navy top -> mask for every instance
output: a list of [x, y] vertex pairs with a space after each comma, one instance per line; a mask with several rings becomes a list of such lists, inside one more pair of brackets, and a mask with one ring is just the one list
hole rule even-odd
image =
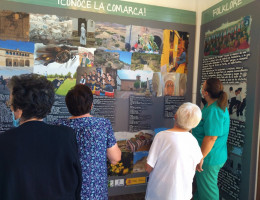
[[64, 126], [57, 126], [45, 124], [44, 122], [38, 121], [29, 121], [16, 128], [11, 129], [0, 135], [0, 200], [55, 200], [80, 200], [81, 176], [79, 157], [77, 153], [77, 144], [75, 134], [72, 129]]
[[76, 133], [76, 137], [78, 144], [78, 151], [82, 168], [82, 176], [83, 180], [82, 184], [81, 199], [84, 200], [92, 200], [97, 199], [99, 200], [108, 199], [108, 195], [107, 164], [107, 149], [115, 145], [116, 141], [113, 130], [111, 124], [109, 120], [103, 118], [89, 117], [82, 117], [84, 118], [66, 119], [60, 119], [54, 123], [68, 126], [74, 129]]

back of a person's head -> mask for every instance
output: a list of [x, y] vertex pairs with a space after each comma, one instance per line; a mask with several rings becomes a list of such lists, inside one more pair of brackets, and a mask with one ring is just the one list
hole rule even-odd
[[51, 108], [54, 102], [54, 95], [55, 97], [54, 89], [52, 83], [42, 76], [35, 74], [25, 74], [18, 76], [14, 76], [9, 80], [8, 86], [10, 90], [10, 94], [12, 97], [10, 102], [15, 112], [18, 109], [22, 110], [22, 118], [25, 120], [33, 118], [43, 119], [45, 117], [51, 112]]
[[79, 84], [75, 86], [67, 93], [67, 94], [65, 99], [67, 107], [71, 115], [76, 116], [84, 115], [85, 114], [90, 113], [93, 101], [93, 95], [91, 90], [88, 86], [80, 84]]
[[198, 125], [202, 117], [202, 114], [200, 109], [197, 105], [187, 102], [189, 103], [185, 103], [180, 106], [176, 113], [176, 120], [175, 122], [178, 127], [186, 130], [190, 130]]
[[219, 79], [215, 78], [211, 78], [206, 81], [206, 86], [205, 90], [209, 93], [210, 97], [214, 99], [217, 99], [217, 103], [220, 108], [225, 111], [226, 108], [228, 103], [228, 98], [226, 92], [224, 92], [224, 88], [222, 83]]

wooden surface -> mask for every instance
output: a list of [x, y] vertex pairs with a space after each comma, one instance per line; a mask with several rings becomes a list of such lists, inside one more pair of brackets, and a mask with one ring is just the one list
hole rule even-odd
[[145, 198], [145, 193], [137, 193], [135, 194], [130, 194], [126, 195], [114, 196], [109, 197], [109, 200], [144, 200]]

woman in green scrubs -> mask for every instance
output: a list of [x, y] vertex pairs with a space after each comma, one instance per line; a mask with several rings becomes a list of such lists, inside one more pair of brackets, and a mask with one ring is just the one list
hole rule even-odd
[[227, 94], [223, 90], [223, 85], [219, 79], [211, 78], [204, 82], [201, 93], [207, 103], [202, 110], [202, 119], [198, 126], [192, 130], [192, 134], [197, 140], [201, 148], [203, 158], [197, 166], [196, 178], [197, 186], [197, 190], [194, 196], [194, 200], [219, 200], [219, 190], [217, 184], [219, 170], [220, 171], [227, 159], [227, 142], [229, 130], [230, 122], [229, 113], [227, 109]]

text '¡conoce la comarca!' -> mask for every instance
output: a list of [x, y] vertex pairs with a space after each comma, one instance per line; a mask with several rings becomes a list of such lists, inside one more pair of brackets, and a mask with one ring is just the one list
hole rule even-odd
[[146, 8], [141, 7], [125, 6], [127, 5], [114, 4], [108, 3], [104, 4], [103, 2], [90, 1], [84, 0], [56, 0], [58, 1], [58, 5], [69, 7], [74, 7], [86, 9], [93, 9], [102, 12], [102, 11], [126, 14], [133, 15], [137, 15], [137, 16], [141, 15], [142, 16], [146, 16]]

